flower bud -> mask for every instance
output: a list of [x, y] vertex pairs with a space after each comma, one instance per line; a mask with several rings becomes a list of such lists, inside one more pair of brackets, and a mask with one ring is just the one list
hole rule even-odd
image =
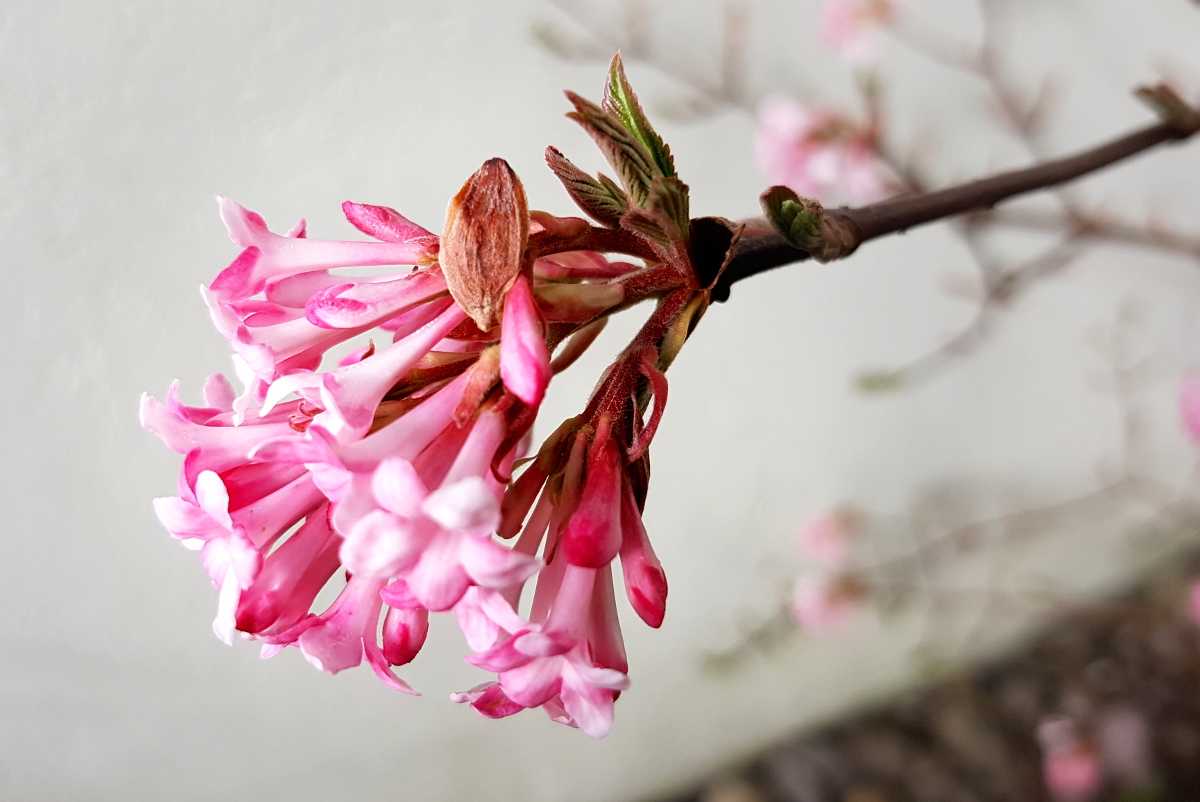
[[451, 295], [483, 332], [491, 329], [499, 320], [505, 294], [513, 284], [521, 270], [529, 233], [528, 209], [522, 184], [504, 159], [495, 158], [488, 161], [467, 181], [449, 205], [445, 228], [440, 245], [440, 261]]

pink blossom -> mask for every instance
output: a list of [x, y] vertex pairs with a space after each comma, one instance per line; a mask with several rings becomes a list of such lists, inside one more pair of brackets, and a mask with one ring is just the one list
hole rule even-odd
[[[497, 705], [514, 713], [513, 705], [522, 709], [549, 705], [552, 717], [564, 718], [563, 722], [577, 726], [592, 737], [603, 737], [611, 727], [615, 692], [629, 688], [622, 651], [619, 668], [604, 665], [603, 641], [612, 639], [616, 615], [610, 615], [612, 587], [608, 570], [566, 565], [550, 614], [544, 625], [513, 623], [501, 626], [516, 628], [512, 636], [498, 646], [467, 659], [473, 664], [498, 674], [497, 690], [488, 695], [473, 691], [455, 700], [467, 702], [485, 714], [496, 711]], [[502, 694], [509, 704], [505, 704], [497, 698]]]
[[620, 549], [620, 560], [628, 599], [635, 611], [646, 624], [654, 628], [660, 627], [664, 619], [666, 610], [667, 584], [666, 577], [660, 562], [652, 548], [632, 491], [627, 485], [621, 492], [621, 525], [622, 543]]
[[[627, 665], [617, 616], [611, 562], [620, 557], [630, 602], [646, 622], [658, 627], [665, 612], [666, 580], [640, 520], [648, 473], [646, 453], [668, 392], [655, 346], [623, 354], [606, 375], [626, 383], [601, 382], [586, 413], [565, 423], [515, 481], [512, 477], [552, 374], [550, 348], [625, 300], [622, 280], [644, 268], [586, 251], [526, 253], [504, 297], [498, 326], [482, 332], [450, 294], [438, 260], [440, 238], [387, 207], [345, 203], [346, 220], [377, 242], [310, 239], [303, 221], [285, 234], [271, 233], [261, 216], [222, 198], [220, 212], [240, 253], [202, 292], [215, 328], [230, 341], [241, 394], [219, 373], [204, 382], [202, 407], [184, 405], [173, 382], [163, 403], [144, 395], [140, 422], [183, 458], [176, 495], [154, 500], [165, 529], [200, 557], [219, 594], [214, 630], [228, 644], [236, 632], [261, 643], [264, 658], [294, 645], [317, 668], [331, 674], [366, 663], [390, 688], [414, 692], [393, 670], [416, 659], [426, 639], [430, 612], [453, 610], [479, 665], [496, 673], [496, 680], [455, 697], [494, 718], [541, 706], [552, 718], [598, 737], [609, 731], [615, 698], [627, 685]], [[589, 231], [586, 221], [531, 212], [529, 230], [568, 241]], [[402, 265], [396, 272], [370, 276], [338, 275], [340, 267]], [[630, 380], [643, 380], [655, 406], [651, 418], [632, 395]], [[538, 577], [528, 621], [515, 612], [525, 584]], [[323, 590], [344, 580], [336, 599], [323, 610], [315, 606]], [[610, 429], [614, 413], [635, 428], [619, 435]], [[353, 350], [337, 359], [329, 350], [344, 343]]]
[[1200, 626], [1200, 579], [1190, 585], [1187, 598], [1187, 612], [1192, 621]]
[[532, 406], [538, 405], [550, 380], [550, 359], [545, 340], [544, 325], [534, 300], [529, 280], [523, 276], [518, 278], [506, 298], [503, 320], [503, 333], [501, 341], [501, 373], [505, 386], [524, 402]]
[[801, 528], [798, 539], [801, 550], [824, 568], [839, 568], [845, 560], [847, 551], [847, 523], [845, 514], [836, 511], [823, 514], [806, 522]]
[[1043, 751], [1043, 774], [1046, 787], [1055, 798], [1067, 802], [1090, 799], [1098, 793], [1103, 783], [1103, 777], [1096, 752], [1078, 737], [1074, 723], [1066, 717], [1047, 717], [1038, 724], [1037, 735]]
[[219, 274], [210, 287], [224, 301], [248, 298], [264, 290], [268, 284], [294, 275], [333, 268], [356, 266], [416, 264], [428, 253], [428, 243], [418, 236], [407, 242], [369, 242], [312, 240], [305, 237], [280, 235], [270, 232], [261, 216], [226, 198], [219, 198], [220, 213], [233, 242], [244, 249], [235, 262]]
[[849, 63], [859, 66], [870, 66], [878, 60], [880, 28], [893, 20], [897, 9], [894, 0], [826, 0], [823, 8], [820, 35], [822, 43], [839, 51]]
[[770, 182], [788, 186], [802, 196], [813, 197], [824, 202], [870, 203], [887, 195], [888, 183], [875, 152], [874, 133], [828, 111], [803, 105], [787, 97], [776, 96], [768, 99], [761, 105], [756, 140], [756, 152], [760, 168]]
[[815, 635], [827, 635], [845, 626], [861, 602], [862, 592], [854, 583], [835, 579], [803, 577], [795, 583], [792, 600], [792, 613], [801, 628]]
[[[555, 721], [576, 726], [595, 738], [604, 735], [612, 725], [612, 706], [619, 691], [628, 687], [627, 662], [617, 616], [611, 564], [619, 556], [629, 597], [637, 613], [652, 626], [660, 626], [665, 612], [666, 580], [641, 523], [634, 482], [606, 417], [597, 429], [564, 427], [550, 438], [538, 459], [509, 489], [502, 512], [501, 535], [520, 534], [513, 551], [534, 554], [540, 546], [546, 567], [539, 573], [528, 622], [515, 614], [520, 587], [481, 590], [463, 615], [471, 621], [475, 647], [491, 641], [495, 644], [467, 659], [469, 663], [496, 673], [498, 678], [454, 697], [487, 717], [500, 717], [539, 706]], [[541, 464], [551, 454], [556, 454], [553, 474]]]
[[1179, 390], [1179, 407], [1181, 419], [1188, 435], [1193, 444], [1200, 444], [1200, 376], [1188, 376], [1181, 380]]

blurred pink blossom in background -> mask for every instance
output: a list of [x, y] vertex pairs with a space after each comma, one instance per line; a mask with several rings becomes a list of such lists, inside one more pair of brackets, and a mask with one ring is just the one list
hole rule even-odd
[[867, 66], [872, 64], [878, 59], [880, 28], [894, 19], [897, 9], [896, 4], [890, 0], [826, 0], [822, 14], [820, 37], [822, 44], [838, 50], [845, 59], [854, 65]]
[[873, 131], [828, 111], [804, 105], [790, 98], [777, 96], [765, 100], [760, 108], [758, 130], [756, 136], [756, 153], [760, 168], [771, 183], [786, 185], [800, 195], [828, 202], [858, 204], [874, 202], [887, 194], [888, 181], [875, 155]]
[[844, 578], [824, 578], [802, 577], [795, 584], [792, 602], [792, 613], [800, 628], [814, 635], [826, 635], [844, 627], [860, 604], [863, 594], [857, 584]]
[[1100, 789], [1103, 781], [1100, 765], [1095, 751], [1078, 737], [1074, 722], [1067, 717], [1056, 716], [1044, 718], [1037, 726], [1037, 736], [1042, 748], [1044, 780], [1048, 789], [1054, 798], [1068, 802], [1091, 799]]
[[827, 567], [836, 567], [841, 565], [846, 558], [848, 529], [846, 516], [838, 511], [823, 514], [804, 523], [799, 533], [798, 540], [801, 551], [821, 565]]
[[1187, 376], [1181, 380], [1179, 390], [1179, 406], [1181, 418], [1185, 428], [1193, 444], [1200, 444], [1200, 376]]
[[1196, 580], [1190, 587], [1187, 603], [1187, 610], [1190, 617], [1197, 625], [1200, 625], [1200, 580]]

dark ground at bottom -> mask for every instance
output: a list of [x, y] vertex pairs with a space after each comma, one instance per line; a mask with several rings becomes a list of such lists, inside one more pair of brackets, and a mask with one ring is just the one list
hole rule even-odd
[[1109, 767], [1100, 790], [1083, 798], [1097, 802], [1200, 802], [1200, 629], [1187, 613], [1187, 582], [1163, 580], [1118, 600], [1089, 605], [1065, 616], [1017, 649], [968, 674], [916, 691], [887, 705], [794, 737], [669, 802], [1037, 802], [1059, 800], [1046, 787], [1037, 728], [1050, 717], [1069, 717], [1086, 747], [1103, 754], [1105, 723], [1118, 715], [1143, 722], [1143, 755], [1124, 755], [1143, 765], [1140, 780]]

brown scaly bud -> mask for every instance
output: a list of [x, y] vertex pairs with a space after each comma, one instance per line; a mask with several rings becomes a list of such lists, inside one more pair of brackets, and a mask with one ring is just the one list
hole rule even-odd
[[529, 234], [529, 220], [525, 192], [516, 174], [503, 159], [495, 158], [486, 162], [465, 184], [449, 205], [444, 232], [441, 239], [439, 260], [451, 294], [455, 300], [483, 331], [489, 330], [500, 321], [504, 297], [521, 271]]

